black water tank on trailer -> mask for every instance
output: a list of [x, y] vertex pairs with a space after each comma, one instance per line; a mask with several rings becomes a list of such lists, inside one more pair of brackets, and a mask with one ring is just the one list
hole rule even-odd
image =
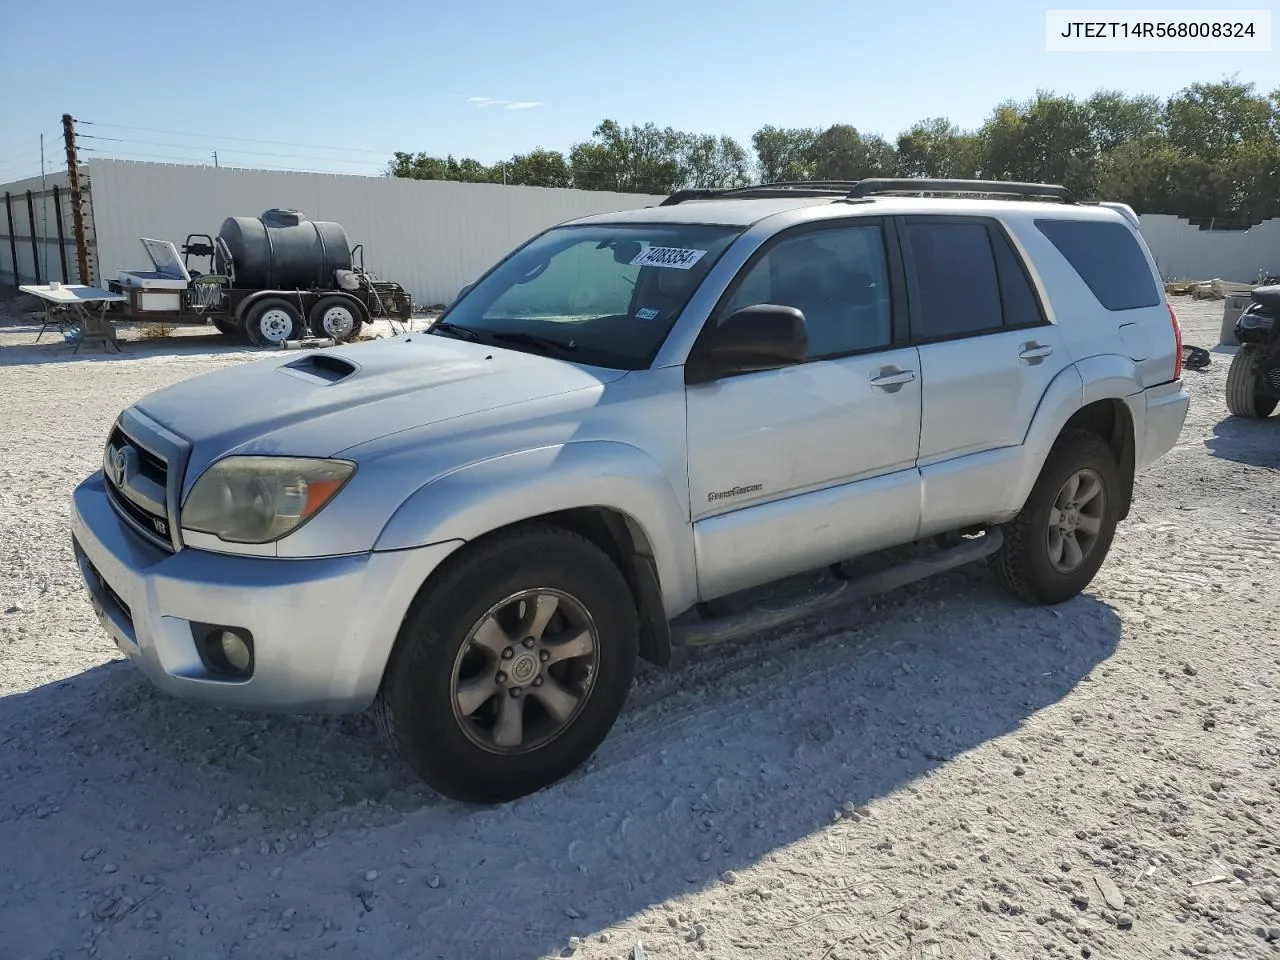
[[[335, 222], [308, 220], [301, 211], [272, 209], [257, 218], [229, 217], [221, 226], [219, 236], [227, 245], [233, 259], [236, 287], [243, 289], [329, 289], [335, 287], [334, 270], [351, 268], [351, 255], [347, 236], [342, 226]], [[225, 273], [225, 265], [218, 268]]]

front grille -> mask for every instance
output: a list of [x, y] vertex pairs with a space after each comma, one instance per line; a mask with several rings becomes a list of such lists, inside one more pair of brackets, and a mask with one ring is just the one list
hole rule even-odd
[[1269, 385], [1271, 392], [1280, 393], [1280, 366], [1273, 367], [1266, 371], [1265, 377]]
[[169, 528], [167, 519], [156, 515], [136, 504], [121, 492], [108, 477], [106, 485], [109, 500], [115, 508], [138, 533], [156, 545], [170, 551], [173, 549], [171, 539], [160, 534], [157, 523], [162, 524], [165, 531]]
[[104, 470], [107, 491], [110, 501], [117, 512], [138, 534], [156, 546], [170, 552], [175, 549], [167, 511], [168, 483], [168, 465], [165, 459], [144, 446], [128, 434], [117, 424], [113, 429], [108, 440], [104, 462], [110, 465], [114, 450], [130, 448], [136, 453], [137, 474], [153, 484], [161, 493], [162, 511], [154, 511], [135, 500], [117, 482], [111, 469]]

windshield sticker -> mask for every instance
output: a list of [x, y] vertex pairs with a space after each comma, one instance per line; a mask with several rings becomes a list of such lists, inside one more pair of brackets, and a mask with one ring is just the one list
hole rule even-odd
[[660, 311], [653, 308], [642, 308], [637, 310], [635, 316], [639, 319], [648, 321], [657, 318]]
[[630, 265], [662, 267], [686, 270], [690, 269], [706, 254], [707, 250], [701, 250], [655, 246], [651, 246], [630, 261]]

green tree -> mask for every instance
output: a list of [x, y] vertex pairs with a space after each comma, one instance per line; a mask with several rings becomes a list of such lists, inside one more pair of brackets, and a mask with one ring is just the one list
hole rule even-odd
[[574, 185], [579, 188], [657, 194], [672, 192], [689, 177], [681, 162], [681, 152], [684, 136], [669, 127], [660, 129], [651, 123], [623, 128], [615, 120], [604, 120], [593, 132], [593, 140], [575, 145], [570, 152], [569, 163]]
[[862, 139], [865, 165], [865, 176], [882, 177], [894, 177], [900, 175], [900, 166], [896, 145], [878, 135], [864, 135]]
[[1171, 98], [1165, 108], [1165, 123], [1169, 140], [1189, 157], [1196, 157], [1212, 162], [1224, 160], [1236, 145], [1255, 140], [1276, 138], [1274, 106], [1268, 98], [1254, 93], [1254, 84], [1224, 81], [1211, 84], [1192, 84]]
[[976, 133], [963, 131], [943, 117], [917, 123], [892, 141], [862, 133], [847, 123], [820, 130], [765, 125], [752, 136], [754, 164], [744, 147], [729, 137], [682, 132], [650, 123], [626, 127], [607, 119], [566, 155], [539, 148], [490, 167], [473, 159], [396, 151], [386, 169], [388, 176], [597, 189], [662, 194], [684, 187], [727, 187], [749, 182], [754, 165], [762, 181], [863, 178], [873, 176], [1007, 179], [1062, 182], [1080, 195], [1125, 201], [1139, 211], [1253, 222], [1280, 215], [1280, 87], [1263, 96], [1250, 84], [1228, 80], [1190, 85], [1163, 101], [1148, 95], [1131, 96], [1116, 90], [1100, 90], [1082, 101], [1041, 91], [1028, 101], [1000, 103]]
[[896, 149], [880, 136], [863, 136], [852, 125], [836, 124], [819, 133], [805, 151], [805, 165], [810, 179], [827, 180], [857, 180], [874, 176], [892, 176], [898, 171]]
[[501, 171], [497, 168], [489, 167], [471, 158], [456, 159], [451, 155], [444, 158], [433, 157], [423, 153], [411, 154], [396, 151], [386, 173], [391, 176], [425, 180], [445, 180], [469, 182], [501, 182]]
[[572, 186], [572, 177], [568, 162], [562, 153], [558, 151], [536, 149], [526, 154], [517, 154], [504, 164], [499, 165], [502, 182], [512, 185], [520, 185], [563, 188]]
[[1130, 204], [1136, 211], [1150, 213], [1176, 212], [1175, 190], [1178, 170], [1186, 164], [1186, 158], [1162, 136], [1152, 134], [1115, 147], [1101, 159], [1098, 175], [1097, 193], [1100, 198]]
[[1226, 215], [1249, 224], [1280, 216], [1280, 143], [1269, 137], [1259, 137], [1232, 146], [1223, 160], [1216, 166], [1215, 179], [1220, 199], [1219, 207]]
[[838, 124], [828, 128], [816, 136], [806, 153], [810, 178], [821, 180], [844, 180], [859, 179], [866, 168], [866, 150], [858, 131], [852, 125]]
[[784, 129], [766, 125], [753, 135], [752, 142], [756, 155], [761, 181], [767, 183], [782, 181], [813, 179], [809, 164], [809, 154], [817, 135], [816, 131], [804, 128]]
[[1087, 108], [1072, 98], [1058, 96], [1041, 91], [1031, 101], [1021, 104], [1009, 102], [1000, 105], [978, 133], [982, 143], [982, 169], [987, 178], [1061, 183], [1078, 193], [1089, 196], [1093, 192], [1097, 161]]
[[1124, 145], [1150, 137], [1160, 132], [1163, 117], [1162, 104], [1156, 97], [1147, 95], [1130, 97], [1118, 91], [1099, 91], [1087, 99], [1084, 104], [1088, 123], [1093, 135], [1094, 150], [1101, 156]]
[[952, 179], [971, 179], [977, 176], [980, 162], [980, 146], [976, 136], [964, 132], [944, 118], [931, 118], [916, 124], [897, 139], [897, 160], [900, 176]]
[[691, 134], [685, 135], [680, 157], [680, 164], [686, 176], [683, 186], [693, 188], [725, 188], [745, 185], [750, 182], [750, 163], [745, 149], [735, 140], [729, 137]]

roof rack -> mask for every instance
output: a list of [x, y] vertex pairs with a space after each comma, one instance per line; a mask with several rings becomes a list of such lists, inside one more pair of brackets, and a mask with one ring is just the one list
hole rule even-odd
[[929, 193], [947, 193], [1049, 199], [1070, 204], [1079, 202], [1068, 189], [1060, 185], [984, 180], [913, 178], [872, 178], [855, 181], [844, 180], [784, 181], [733, 188], [719, 188], [687, 189], [674, 192], [661, 202], [658, 206], [676, 205], [687, 201], [723, 199], [748, 199], [834, 196], [845, 201], [866, 200], [879, 195]]
[[1064, 185], [983, 180], [916, 178], [873, 178], [860, 181], [847, 193], [846, 199], [859, 199], [877, 195], [901, 193], [957, 193], [1051, 199], [1070, 204], [1077, 203], [1075, 196]]
[[673, 205], [694, 200], [731, 199], [756, 199], [767, 198], [844, 196], [861, 181], [848, 180], [815, 180], [811, 181], [782, 181], [731, 188], [714, 188], [688, 189], [677, 191], [662, 201], [658, 206]]

